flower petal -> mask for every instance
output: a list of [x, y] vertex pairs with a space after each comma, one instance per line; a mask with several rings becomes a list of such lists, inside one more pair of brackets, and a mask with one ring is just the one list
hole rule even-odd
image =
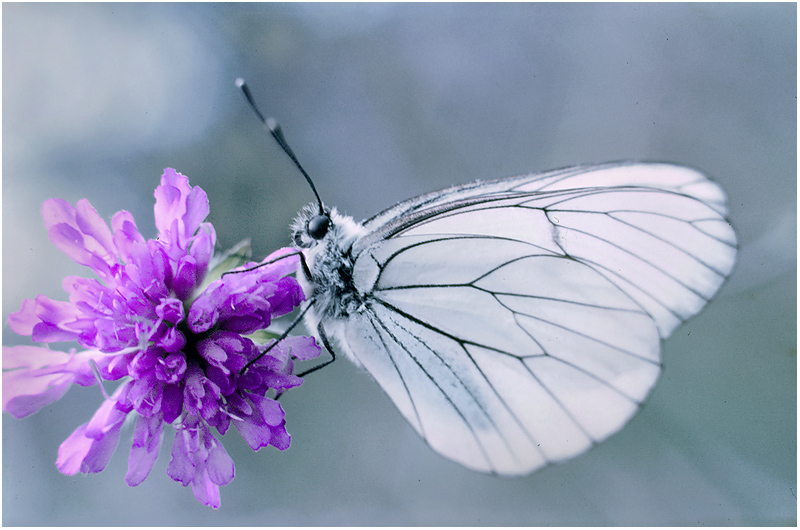
[[3, 347], [3, 396], [3, 409], [18, 418], [25, 417], [36, 412], [41, 408], [61, 398], [66, 392], [71, 384], [76, 383], [86, 387], [96, 383], [89, 361], [107, 362], [108, 358], [98, 351], [91, 351], [70, 354], [32, 346]]
[[250, 394], [249, 397], [258, 409], [266, 425], [275, 426], [281, 425], [285, 420], [285, 414], [280, 404], [276, 400], [260, 396], [254, 394]]
[[[38, 369], [47, 366], [52, 366], [66, 363], [71, 358], [70, 354], [41, 347], [22, 345], [23, 346], [3, 347], [2, 354], [2, 370], [8, 370], [20, 368]], [[5, 386], [4, 391], [9, 390]]]
[[40, 320], [36, 313], [35, 308], [36, 304], [34, 300], [26, 299], [22, 303], [21, 310], [10, 314], [8, 318], [8, 322], [11, 329], [17, 334], [27, 336], [31, 335], [34, 327]]
[[167, 470], [168, 475], [174, 480], [179, 482], [185, 487], [194, 480], [195, 470], [195, 466], [190, 455], [190, 447], [192, 445], [192, 431], [185, 428], [176, 428], [176, 432], [171, 451], [171, 459], [168, 465]]
[[182, 300], [188, 299], [197, 283], [198, 273], [197, 265], [193, 257], [189, 256], [185, 256], [179, 260], [175, 271], [175, 275], [172, 283], [172, 287], [176, 294], [176, 296]]
[[87, 424], [83, 424], [76, 429], [59, 447], [56, 465], [61, 472], [67, 475], [74, 475], [80, 472], [84, 459], [90, 450], [94, 440], [87, 438], [85, 434]]
[[206, 436], [206, 440], [208, 449], [207, 469], [210, 480], [215, 484], [220, 485], [225, 485], [229, 483], [233, 480], [235, 473], [234, 462], [227, 453], [221, 443], [209, 432]]
[[62, 329], [55, 325], [44, 322], [40, 322], [35, 326], [31, 335], [32, 340], [39, 343], [62, 342], [77, 340], [79, 338], [79, 334]]
[[80, 334], [68, 326], [83, 317], [82, 312], [71, 303], [52, 300], [42, 294], [33, 301], [26, 300], [19, 311], [8, 318], [11, 325], [13, 319], [15, 332], [31, 330], [30, 335], [35, 342], [51, 342], [76, 340]]
[[73, 475], [79, 472], [86, 473], [97, 473], [104, 469], [111, 457], [118, 443], [122, 422], [119, 422], [116, 426], [108, 431], [101, 438], [94, 438], [86, 436], [88, 424], [81, 425], [67, 440], [60, 445], [56, 465], [61, 472], [68, 475]]
[[283, 339], [281, 346], [288, 348], [292, 356], [299, 360], [308, 360], [313, 359], [319, 356], [321, 352], [321, 348], [317, 345], [315, 340], [313, 337], [301, 336], [290, 336]]
[[91, 267], [96, 272], [107, 279], [111, 277], [111, 271], [118, 261], [118, 255], [109, 228], [85, 199], [79, 201], [77, 210], [68, 203], [59, 199], [50, 199], [43, 204], [42, 212], [51, 242], [58, 248], [79, 264]]
[[255, 413], [242, 421], [234, 420], [233, 422], [242, 437], [251, 448], [256, 451], [262, 447], [269, 445], [272, 436], [270, 430], [258, 413]]
[[189, 187], [188, 178], [170, 168], [166, 168], [162, 176], [161, 185], [157, 187], [155, 194], [156, 200], [155, 212], [156, 224], [159, 231], [159, 238], [172, 248], [187, 249], [189, 238], [193, 236], [209, 212], [208, 199], [204, 191], [198, 187]]
[[261, 263], [266, 263], [273, 262], [270, 269], [274, 279], [282, 277], [297, 271], [300, 261], [298, 251], [290, 247], [284, 247], [272, 253], [263, 259]]
[[270, 444], [271, 445], [282, 451], [289, 448], [291, 439], [290, 436], [283, 425], [276, 427], [272, 428], [272, 438]]
[[117, 251], [113, 241], [112, 233], [107, 224], [90, 204], [87, 199], [80, 199], [76, 204], [76, 225], [83, 234], [89, 237], [90, 251], [113, 264], [117, 256]]
[[219, 487], [211, 481], [204, 465], [202, 471], [195, 474], [194, 480], [192, 482], [192, 490], [196, 498], [205, 505], [218, 510], [221, 505], [221, 501], [219, 491]]
[[166, 168], [161, 178], [161, 183], [156, 189], [154, 193], [156, 200], [154, 209], [156, 226], [161, 235], [166, 234], [170, 230], [174, 220], [182, 216], [185, 211], [185, 206], [181, 200], [183, 188], [188, 195], [188, 178], [184, 177], [171, 168]]
[[113, 241], [123, 262], [129, 263], [133, 261], [132, 252], [132, 248], [144, 246], [145, 240], [138, 230], [132, 215], [129, 211], [118, 211], [112, 218]]
[[74, 377], [68, 374], [59, 373], [35, 377], [31, 377], [28, 371], [18, 370], [20, 371], [4, 372], [2, 376], [3, 383], [2, 404], [3, 411], [8, 412], [16, 418], [23, 418], [35, 413], [43, 407], [58, 400], [65, 394], [72, 384]]
[[123, 401], [127, 396], [128, 391], [133, 385], [133, 380], [129, 380], [118, 388], [110, 398], [104, 401], [87, 425], [85, 435], [90, 438], [97, 440], [101, 440], [107, 435], [115, 430], [118, 432], [128, 413], [121, 411], [117, 406], [118, 401]]
[[41, 211], [46, 229], [48, 230], [57, 224], [64, 223], [71, 225], [76, 225], [76, 212], [74, 207], [66, 200], [55, 198], [44, 201]]
[[132, 447], [129, 458], [129, 468], [125, 480], [129, 486], [136, 486], [145, 480], [149, 474], [158, 456], [163, 438], [163, 422], [160, 415], [155, 415], [149, 418], [138, 416], [134, 430]]
[[197, 281], [198, 286], [204, 278], [214, 252], [214, 245], [216, 240], [216, 236], [214, 228], [210, 223], [202, 223], [199, 227], [198, 231], [190, 247], [189, 252], [195, 260], [198, 272], [202, 272], [202, 274], [198, 274]]
[[172, 324], [176, 324], [183, 320], [184, 316], [184, 310], [180, 299], [174, 298], [165, 298], [157, 305], [155, 310], [157, 315], [161, 318]]
[[[186, 200], [186, 212], [183, 219], [185, 232], [187, 237], [195, 234], [203, 221], [208, 215], [210, 211], [208, 197], [204, 190], [198, 186], [192, 187]], [[186, 181], [188, 186], [188, 177]]]
[[163, 421], [166, 423], [171, 423], [179, 417], [183, 409], [183, 390], [181, 386], [177, 384], [165, 384], [162, 391], [162, 403]]

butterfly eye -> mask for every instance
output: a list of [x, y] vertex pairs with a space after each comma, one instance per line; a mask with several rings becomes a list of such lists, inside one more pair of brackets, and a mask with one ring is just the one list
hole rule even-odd
[[307, 232], [310, 237], [318, 241], [324, 238], [328, 231], [330, 224], [330, 218], [326, 215], [317, 215], [308, 222]]

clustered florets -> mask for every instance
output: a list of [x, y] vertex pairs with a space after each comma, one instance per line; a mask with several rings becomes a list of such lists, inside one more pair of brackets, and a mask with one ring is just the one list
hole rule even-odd
[[167, 168], [155, 193], [156, 239], [145, 240], [139, 232], [130, 213], [122, 210], [112, 217], [111, 230], [85, 199], [74, 206], [63, 200], [49, 199], [41, 209], [52, 243], [78, 263], [90, 267], [99, 278], [66, 277], [63, 284], [70, 301], [61, 303], [43, 296], [24, 301], [20, 310], [9, 317], [11, 329], [40, 343], [76, 341], [85, 351], [60, 352], [33, 345], [3, 348], [3, 410], [21, 419], [60, 398], [73, 383], [87, 387], [99, 381], [123, 381], [89, 421], [80, 427], [60, 446], [56, 464], [63, 473], [98, 472], [106, 466], [118, 442], [123, 422], [130, 413], [136, 413], [127, 483], [136, 486], [146, 478], [159, 454], [165, 425], [171, 424], [176, 432], [167, 474], [185, 486], [191, 484], [197, 499], [214, 508], [220, 506], [219, 487], [233, 480], [235, 465], [211, 429], [224, 434], [232, 423], [254, 451], [269, 444], [282, 450], [290, 446], [282, 407], [266, 394], [271, 390], [280, 393], [303, 382], [292, 373], [294, 361], [312, 359], [321, 351], [309, 337], [286, 337], [277, 344], [257, 344], [249, 335], [269, 327], [272, 319], [289, 313], [303, 301], [303, 292], [293, 276], [299, 258], [289, 249], [278, 250], [260, 264], [250, 263], [205, 285], [215, 245], [214, 227], [204, 221], [210, 210], [204, 190], [189, 186], [187, 177]]

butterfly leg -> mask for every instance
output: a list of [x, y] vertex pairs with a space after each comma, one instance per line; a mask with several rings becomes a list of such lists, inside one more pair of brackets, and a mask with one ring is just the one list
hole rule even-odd
[[266, 262], [260, 263], [252, 267], [240, 270], [227, 271], [221, 274], [223, 277], [227, 275], [238, 274], [249, 272], [270, 264], [274, 263], [283, 259], [295, 256], [299, 256], [303, 270], [307, 278], [311, 278], [311, 274], [302, 251], [298, 250], [278, 257]]
[[311, 306], [309, 303], [295, 318], [292, 322], [282, 334], [262, 352], [258, 356], [251, 360], [240, 370], [239, 374], [240, 376], [246, 372], [249, 367], [260, 359], [274, 347], [290, 334], [289, 333], [297, 326]]
[[325, 347], [331, 355], [331, 358], [323, 363], [307, 370], [297, 375], [298, 377], [302, 377], [318, 370], [334, 362], [336, 359], [335, 351], [331, 345], [323, 326], [321, 322], [317, 329], [319, 336], [323, 343]]

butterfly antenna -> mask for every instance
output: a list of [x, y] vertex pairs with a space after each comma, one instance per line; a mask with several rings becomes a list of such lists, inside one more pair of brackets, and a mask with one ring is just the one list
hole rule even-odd
[[274, 118], [265, 118], [259, 109], [251, 92], [244, 79], [238, 77], [235, 82], [237, 87], [241, 90], [252, 109], [265, 128], [271, 135], [282, 149], [289, 157], [305, 178], [314, 194], [319, 206], [319, 214], [324, 216], [324, 210], [322, 202], [318, 193], [310, 177], [299, 162], [296, 156], [286, 141], [284, 137], [280, 126]]

